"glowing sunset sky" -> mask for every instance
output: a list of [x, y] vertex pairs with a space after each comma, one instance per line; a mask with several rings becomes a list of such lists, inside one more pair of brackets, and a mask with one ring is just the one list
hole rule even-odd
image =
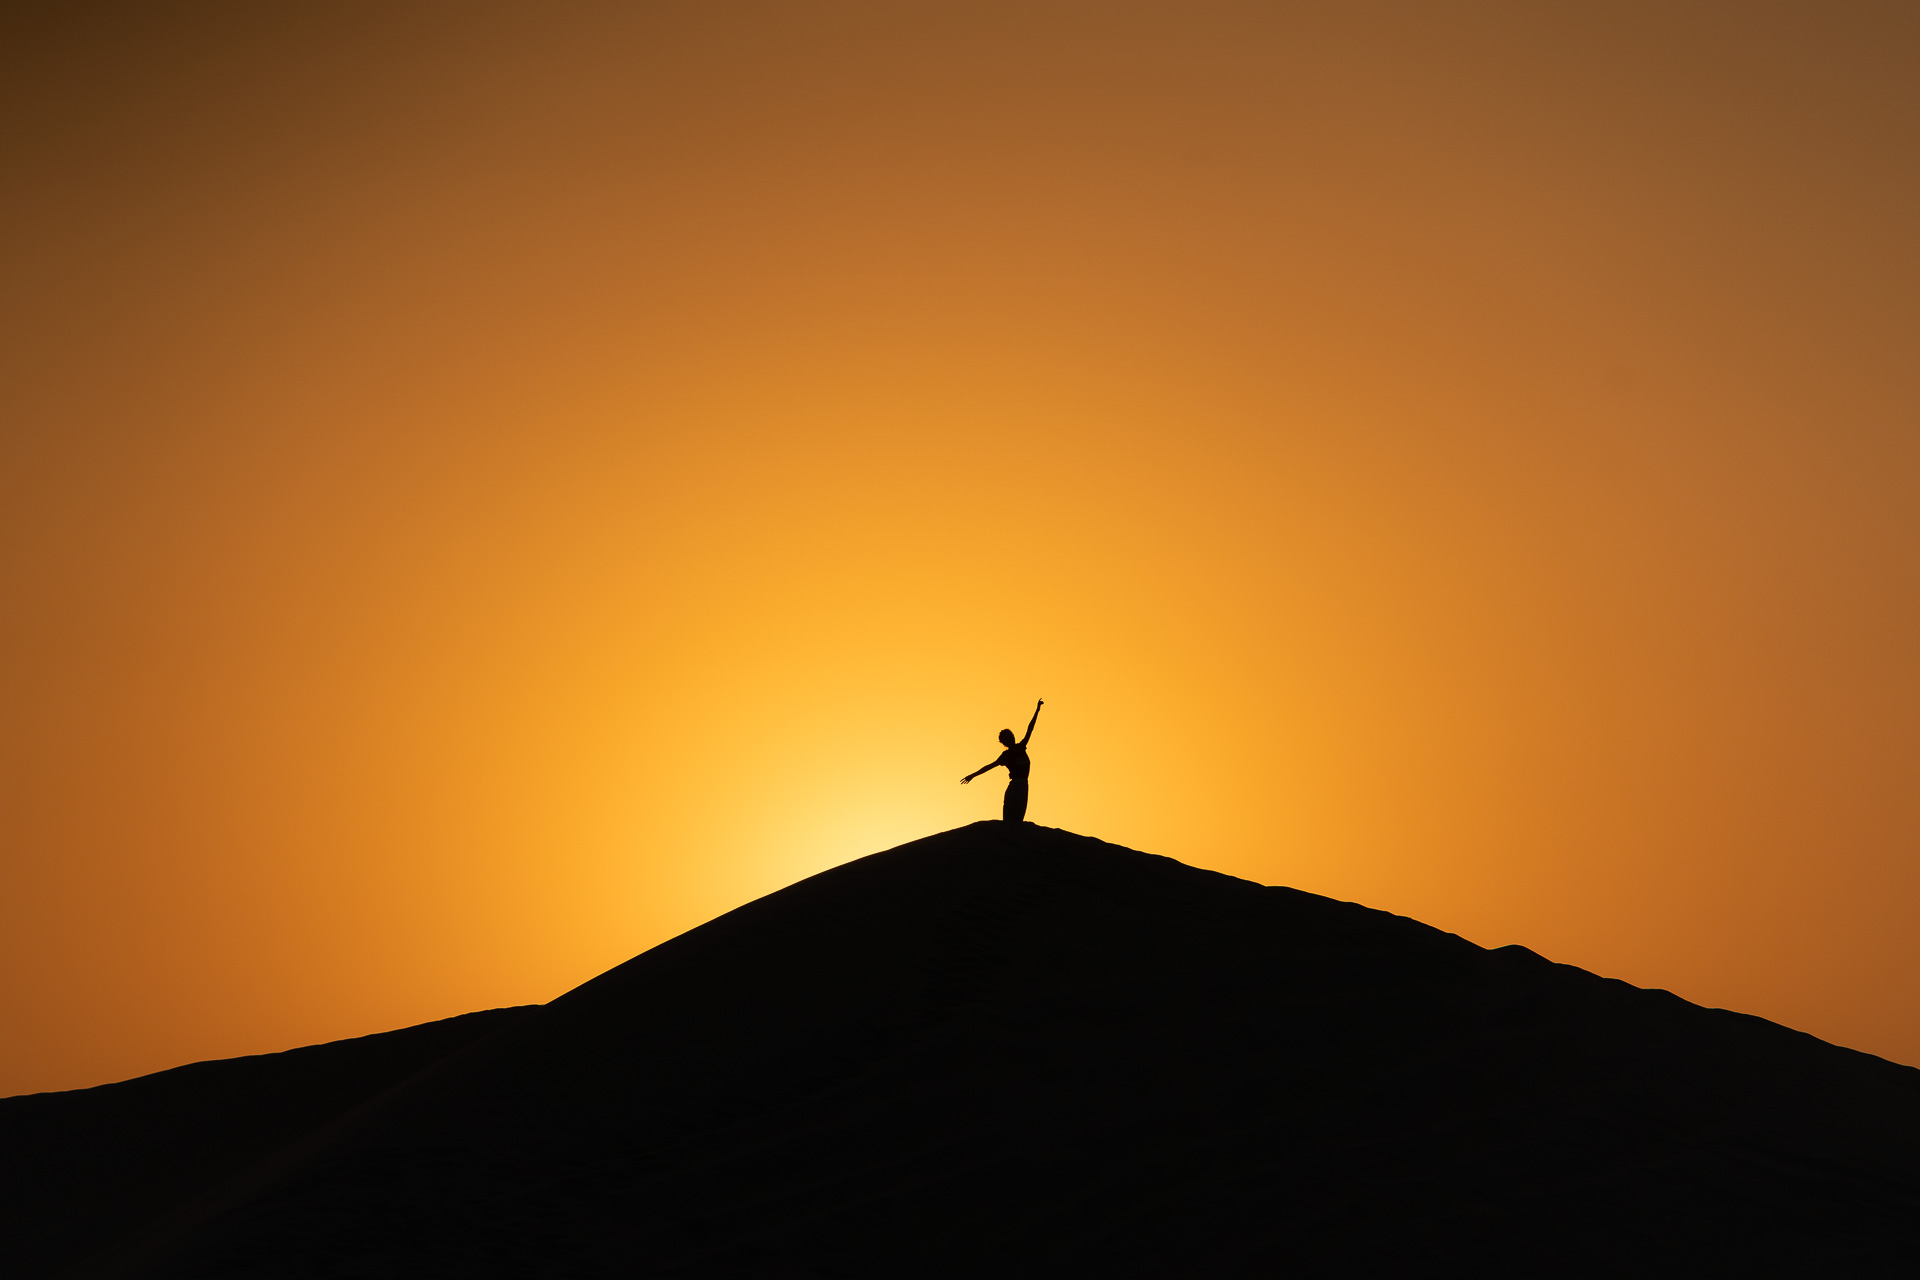
[[999, 775], [958, 787], [1041, 697], [1030, 818], [1238, 875], [1341, 897], [1920, 1064], [1920, 7], [1899, 3], [1023, 4], [199, 5], [0, 20], [0, 529], [0, 1094], [89, 1085], [203, 1058], [268, 1051], [552, 996], [714, 914], [838, 862], [999, 812]]

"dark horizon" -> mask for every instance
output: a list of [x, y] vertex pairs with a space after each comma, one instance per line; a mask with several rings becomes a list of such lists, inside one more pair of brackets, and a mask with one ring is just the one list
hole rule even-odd
[[279, 1276], [594, 1275], [1266, 1274], [1279, 1267], [1398, 1277], [1422, 1270], [1497, 1276], [1740, 1273], [1903, 1276], [1920, 1242], [1920, 1073], [1779, 1026], [1598, 977], [1512, 946], [1489, 951], [1415, 921], [1289, 889], [1266, 887], [1052, 828], [985, 820], [839, 866], [723, 915], [550, 1001], [267, 1058], [207, 1064], [96, 1091], [0, 1101], [0, 1236], [27, 1280], [80, 1262], [74, 1280], [256, 1274], [263, 1258]]

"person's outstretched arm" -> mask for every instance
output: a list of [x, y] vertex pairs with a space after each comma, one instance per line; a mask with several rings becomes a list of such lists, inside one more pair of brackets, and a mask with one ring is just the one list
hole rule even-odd
[[1004, 759], [996, 758], [996, 760], [965, 776], [960, 780], [963, 785], [969, 783], [976, 777], [1002, 764]]
[[1035, 711], [1024, 736], [1020, 741], [1019, 745], [1023, 750], [1032, 736], [1040, 709], [1044, 704], [1044, 700], [1037, 700]]

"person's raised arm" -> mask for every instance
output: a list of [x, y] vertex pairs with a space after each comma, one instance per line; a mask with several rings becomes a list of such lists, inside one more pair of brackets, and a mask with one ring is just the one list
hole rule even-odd
[[1024, 736], [1020, 741], [1019, 745], [1023, 750], [1032, 736], [1040, 709], [1044, 704], [1044, 700], [1037, 700], [1035, 711]]

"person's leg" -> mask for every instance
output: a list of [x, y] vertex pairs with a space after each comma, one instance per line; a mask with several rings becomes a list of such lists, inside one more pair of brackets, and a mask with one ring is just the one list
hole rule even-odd
[[1028, 782], [1024, 779], [1009, 781], [1003, 800], [1003, 822], [1016, 823], [1024, 820], [1028, 799]]

